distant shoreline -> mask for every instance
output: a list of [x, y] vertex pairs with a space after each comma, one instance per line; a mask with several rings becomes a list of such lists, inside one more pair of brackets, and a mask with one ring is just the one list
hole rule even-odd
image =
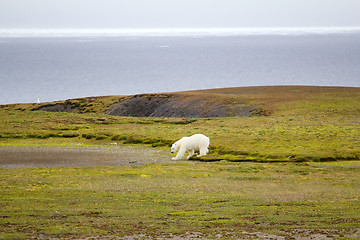
[[0, 106], [7, 106], [23, 104], [29, 105], [34, 104], [39, 104], [39, 106], [46, 104], [63, 104], [64, 101], [79, 100], [93, 98], [111, 98], [109, 97], [122, 98], [131, 97], [145, 95], [154, 95], [161, 94], [159, 95], [168, 94], [190, 93], [195, 92], [218, 91], [230, 89], [238, 89], [271, 88], [319, 88], [348, 89], [360, 89], [360, 87], [348, 86], [337, 86], [305, 85], [265, 85], [261, 86], [253, 86], [231, 87], [218, 88], [200, 89], [196, 89], [183, 91], [163, 92], [147, 92], [136, 94], [131, 94], [121, 95], [123, 94], [115, 95], [102, 95], [86, 96], [82, 96], [64, 99], [60, 99], [51, 101], [46, 101], [38, 103], [34, 102], [26, 102], [4, 103], [0, 103]]

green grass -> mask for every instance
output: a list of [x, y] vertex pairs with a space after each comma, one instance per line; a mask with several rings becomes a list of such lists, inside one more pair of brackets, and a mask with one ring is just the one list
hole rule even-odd
[[[237, 161], [248, 160], [283, 161], [297, 161], [356, 160], [360, 158], [360, 114], [355, 111], [360, 103], [350, 103], [355, 107], [350, 109], [346, 108], [342, 109], [338, 106], [329, 106], [323, 110], [322, 107], [314, 107], [314, 103], [309, 104], [301, 102], [289, 109], [286, 105], [269, 116], [263, 116], [228, 118], [194, 119], [148, 118], [119, 117], [97, 114], [55, 113], [37, 111], [21, 111], [0, 109], [0, 144], [6, 144], [20, 140], [27, 140], [29, 145], [37, 139], [46, 139], [55, 143], [61, 138], [69, 138], [69, 141], [76, 142], [86, 139], [93, 143], [97, 140], [113, 141], [138, 144], [149, 144], [155, 147], [165, 147], [183, 136], [187, 136], [197, 133], [202, 133], [210, 137], [212, 151], [207, 159], [224, 159]], [[331, 111], [327, 109], [335, 109]]]
[[81, 113], [54, 113], [38, 111], [31, 111], [37, 104], [8, 105], [0, 107], [0, 145], [27, 145], [68, 146], [107, 145], [112, 142], [128, 144], [144, 144], [168, 149], [170, 144], [185, 135], [200, 133], [208, 135], [211, 140], [211, 153], [200, 160], [217, 162], [175, 162], [171, 164], [154, 164], [137, 167], [124, 166], [111, 167], [0, 170], [0, 239], [72, 238], [130, 236], [169, 237], [174, 235], [188, 238], [193, 235], [202, 237], [228, 239], [241, 238], [268, 238], [273, 234], [290, 239], [294, 236], [307, 237], [317, 234], [340, 239], [349, 239], [353, 235], [359, 236], [360, 222], [360, 166], [360, 90], [355, 88], [270, 87], [257, 88], [219, 89], [177, 94], [192, 94], [209, 99], [259, 105], [262, 116], [201, 119], [116, 117], [103, 114], [111, 103], [118, 101], [116, 97], [106, 97], [72, 100], [72, 104], [78, 105]]
[[74, 238], [114, 236], [132, 236], [140, 234], [153, 237], [166, 236], [184, 236], [188, 233], [197, 233], [204, 237], [214, 238], [220, 234], [222, 239], [247, 237], [246, 233], [259, 232], [287, 237], [294, 236], [299, 229], [306, 230], [302, 235], [319, 233], [340, 236], [353, 233], [360, 228], [360, 167], [321, 167], [292, 163], [234, 163], [226, 162], [193, 164], [193, 163], [180, 162], [173, 164], [154, 164], [138, 167], [108, 167], [0, 170], [0, 192], [0, 238], [6, 239], [39, 238]]
[[217, 89], [178, 93], [174, 95], [184, 95], [190, 103], [192, 98], [232, 103], [256, 104], [264, 115], [248, 117], [217, 118], [201, 119], [116, 117], [103, 114], [111, 104], [119, 100], [116, 96], [78, 99], [63, 101], [80, 106], [81, 113], [54, 113], [39, 111], [29, 111], [39, 106], [35, 104], [26, 104], [6, 105], [0, 107], [0, 144], [16, 143], [21, 139], [23, 143], [30, 144], [38, 139], [48, 139], [54, 144], [60, 141], [59, 138], [68, 138], [68, 142], [77, 142], [86, 139], [92, 144], [96, 144], [94, 140], [110, 142], [114, 141], [131, 144], [147, 144], [157, 147], [166, 147], [183, 136], [187, 136], [197, 133], [202, 133], [210, 137], [212, 150], [207, 160], [225, 159], [235, 161], [259, 160], [264, 161], [317, 161], [340, 160], [358, 160], [360, 156], [360, 88], [352, 88], [283, 86], [285, 87], [262, 87]]

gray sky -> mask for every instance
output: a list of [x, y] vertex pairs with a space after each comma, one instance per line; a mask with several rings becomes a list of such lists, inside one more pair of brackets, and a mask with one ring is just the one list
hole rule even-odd
[[227, 27], [318, 27], [349, 27], [360, 26], [360, 0], [0, 0], [0, 28], [203, 28], [212, 27], [216, 28]]

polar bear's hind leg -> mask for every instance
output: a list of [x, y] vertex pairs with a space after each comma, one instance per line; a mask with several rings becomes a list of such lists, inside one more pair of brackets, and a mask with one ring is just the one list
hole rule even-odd
[[205, 156], [208, 152], [208, 148], [203, 148], [201, 149], [200, 150], [200, 154], [196, 156], [198, 157]]

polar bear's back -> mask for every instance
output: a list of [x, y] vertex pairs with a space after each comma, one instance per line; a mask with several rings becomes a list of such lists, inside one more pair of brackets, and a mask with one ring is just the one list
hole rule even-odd
[[191, 136], [186, 139], [187, 145], [188, 148], [193, 149], [197, 149], [197, 150], [201, 148], [208, 148], [210, 141], [208, 137], [202, 134], [196, 134]]
[[209, 143], [209, 138], [206, 136], [202, 134], [195, 134], [191, 136], [188, 138], [194, 139], [198, 141], [203, 141]]

